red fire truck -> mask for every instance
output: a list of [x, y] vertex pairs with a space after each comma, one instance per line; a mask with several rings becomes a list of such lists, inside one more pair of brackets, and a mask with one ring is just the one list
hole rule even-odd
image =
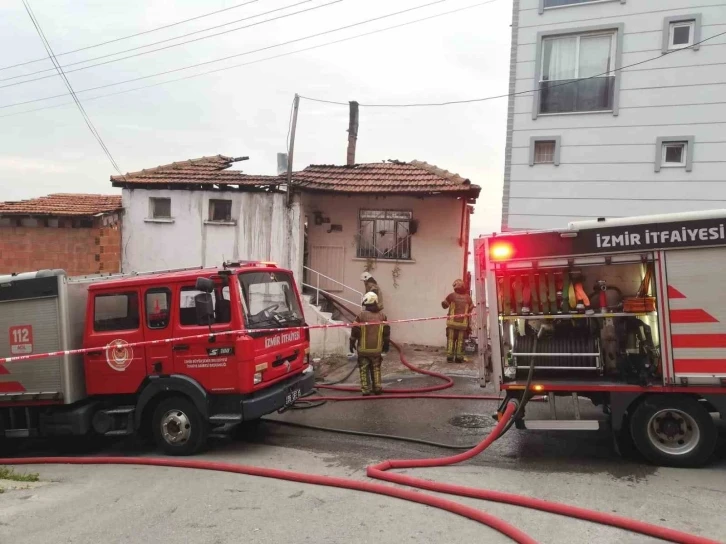
[[[490, 338], [491, 367], [487, 376], [508, 399], [546, 395], [549, 407], [549, 418], [533, 419], [526, 414], [539, 411], [532, 405], [516, 414], [515, 425], [521, 429], [572, 430], [596, 430], [605, 424], [615, 431], [619, 444], [633, 445], [649, 460], [659, 465], [696, 466], [706, 463], [714, 451], [718, 435], [713, 415], [726, 419], [726, 290], [722, 275], [726, 267], [726, 210], [717, 211], [576, 222], [561, 230], [496, 234], [475, 240], [478, 313], [489, 317], [479, 324], [479, 338]], [[603, 416], [584, 417], [580, 407], [581, 396], [602, 408]]]
[[191, 455], [204, 446], [210, 434], [227, 433], [240, 424], [289, 406], [314, 387], [314, 376], [309, 365], [309, 332], [305, 325], [300, 298], [292, 273], [269, 262], [226, 263], [223, 267], [109, 276], [68, 277], [61, 269], [0, 276], [0, 357], [14, 357], [86, 348], [84, 353], [0, 363], [0, 441], [11, 437], [85, 435], [125, 436], [138, 432], [153, 437], [165, 454]]

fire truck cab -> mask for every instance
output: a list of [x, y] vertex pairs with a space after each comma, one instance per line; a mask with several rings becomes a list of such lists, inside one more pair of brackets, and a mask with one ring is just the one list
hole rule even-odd
[[[489, 338], [489, 353], [481, 355], [486, 379], [509, 398], [521, 399], [522, 406], [514, 421], [519, 429], [562, 430], [596, 430], [604, 425], [614, 430], [618, 445], [633, 446], [655, 464], [689, 467], [705, 464], [714, 452], [718, 434], [713, 415], [726, 419], [726, 291], [722, 275], [726, 267], [726, 210], [576, 222], [561, 230], [495, 234], [475, 240], [479, 338]], [[532, 396], [545, 396], [550, 417], [531, 419], [523, 407]], [[602, 414], [585, 415], [578, 402], [583, 396], [602, 409]]]
[[[242, 423], [290, 406], [314, 387], [314, 376], [308, 363], [309, 333], [305, 325], [300, 298], [292, 273], [268, 262], [227, 263], [222, 267], [112, 276], [68, 277], [60, 269], [0, 277], [0, 356], [13, 357], [59, 351], [67, 353], [39, 359], [17, 360], [0, 365], [0, 437], [104, 434], [110, 436], [140, 433], [151, 436], [166, 454], [189, 455], [203, 447], [210, 434], [225, 434]], [[83, 347], [83, 354], [71, 353]]]

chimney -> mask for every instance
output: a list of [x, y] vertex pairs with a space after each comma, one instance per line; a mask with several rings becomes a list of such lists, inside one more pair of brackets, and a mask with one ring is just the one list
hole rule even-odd
[[359, 105], [357, 101], [349, 101], [350, 109], [348, 134], [347, 165], [351, 166], [355, 164], [355, 160], [357, 137], [359, 121]]

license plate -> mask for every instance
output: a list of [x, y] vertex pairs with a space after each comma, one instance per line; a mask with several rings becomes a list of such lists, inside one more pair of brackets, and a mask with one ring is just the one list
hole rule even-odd
[[290, 406], [296, 402], [300, 397], [301, 392], [300, 389], [296, 389], [292, 390], [286, 395], [285, 404], [286, 407]]

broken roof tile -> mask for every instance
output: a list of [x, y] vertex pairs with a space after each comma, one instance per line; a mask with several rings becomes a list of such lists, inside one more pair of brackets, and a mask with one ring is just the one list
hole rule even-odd
[[113, 186], [144, 186], [159, 185], [176, 186], [215, 185], [236, 185], [242, 187], [270, 187], [280, 185], [283, 181], [277, 176], [249, 175], [237, 170], [228, 170], [233, 163], [244, 159], [217, 155], [172, 163], [125, 174], [121, 176], [110, 176]]

